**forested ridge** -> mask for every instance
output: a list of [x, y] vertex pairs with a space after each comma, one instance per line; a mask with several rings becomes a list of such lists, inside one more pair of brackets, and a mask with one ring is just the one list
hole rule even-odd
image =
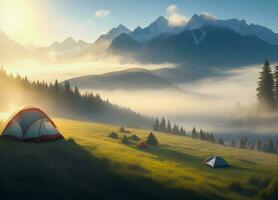
[[60, 85], [56, 79], [55, 83], [47, 83], [44, 81], [31, 81], [26, 77], [21, 77], [20, 75], [14, 76], [7, 73], [3, 67], [0, 70], [0, 96], [1, 102], [0, 107], [0, 111], [11, 111], [9, 109], [25, 105], [31, 105], [40, 106], [48, 112], [58, 116], [72, 118], [80, 118], [85, 120], [94, 121], [138, 127], [151, 127], [152, 123], [152, 119], [141, 115], [131, 109], [118, 106], [102, 98], [99, 94], [87, 93], [82, 94], [77, 87], [72, 88], [67, 81]]

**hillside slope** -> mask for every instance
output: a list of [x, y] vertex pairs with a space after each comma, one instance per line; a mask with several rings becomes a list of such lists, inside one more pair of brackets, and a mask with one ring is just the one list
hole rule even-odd
[[[36, 199], [43, 192], [45, 199], [57, 196], [61, 199], [73, 199], [77, 197], [84, 199], [96, 198], [101, 199], [151, 199], [181, 199], [262, 199], [272, 199], [267, 196], [261, 194], [269, 195], [269, 187], [273, 187], [271, 180], [278, 176], [278, 156], [270, 154], [232, 148], [179, 136], [175, 136], [156, 132], [160, 145], [143, 151], [137, 149], [134, 143], [127, 145], [120, 144], [120, 139], [114, 140], [106, 136], [112, 131], [118, 131], [119, 127], [115, 126], [59, 119], [53, 119], [67, 140], [38, 144], [13, 142], [0, 138], [0, 156], [1, 166], [0, 197], [18, 197], [24, 195], [30, 199]], [[231, 164], [232, 168], [222, 169], [212, 169], [201, 164], [202, 160], [211, 155], [221, 155]], [[136, 129], [129, 130], [144, 140], [150, 131]], [[14, 188], [19, 188], [15, 193]]]
[[154, 89], [170, 89], [176, 91], [183, 91], [177, 87], [169, 82], [157, 76], [150, 71], [142, 69], [129, 69], [120, 71], [107, 73], [100, 75], [92, 75], [73, 78], [69, 80], [70, 84], [74, 86], [78, 86], [81, 89], [91, 89], [112, 90], [142, 90], [149, 89], [147, 90]]

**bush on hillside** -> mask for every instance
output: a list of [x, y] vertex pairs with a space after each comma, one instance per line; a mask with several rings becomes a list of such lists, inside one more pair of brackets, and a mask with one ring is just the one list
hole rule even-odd
[[148, 135], [146, 143], [149, 145], [158, 145], [158, 141], [153, 133], [152, 132]]
[[136, 135], [135, 134], [129, 137], [131, 138], [128, 139], [135, 141], [140, 141], [140, 138]]
[[130, 133], [130, 131], [126, 129], [124, 128], [126, 127], [121, 126], [119, 130], [120, 132], [125, 133]]
[[125, 144], [129, 144], [129, 141], [126, 135], [124, 135], [122, 139], [122, 143]]
[[112, 131], [109, 135], [109, 137], [113, 139], [117, 139], [119, 137], [117, 133], [113, 132]]

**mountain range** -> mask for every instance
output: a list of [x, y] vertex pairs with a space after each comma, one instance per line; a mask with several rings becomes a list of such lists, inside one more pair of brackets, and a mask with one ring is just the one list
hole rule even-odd
[[82, 52], [89, 48], [90, 44], [90, 43], [85, 42], [82, 40], [77, 41], [70, 37], [61, 42], [56, 42], [52, 43], [49, 47], [40, 47], [36, 49], [33, 53], [38, 57], [46, 59], [56, 59], [54, 60], [65, 58], [63, 57], [68, 57], [77, 55]]
[[108, 50], [116, 54], [119, 54], [126, 57], [130, 56], [143, 63], [167, 63], [167, 62], [180, 64], [183, 63], [193, 64], [199, 66], [229, 67], [246, 65], [259, 63], [265, 60], [266, 58], [277, 61], [278, 57], [278, 45], [272, 45], [254, 36], [248, 35], [245, 36], [237, 33], [228, 28], [211, 26], [204, 26], [200, 28], [192, 30], [185, 30], [176, 34], [162, 34], [154, 38], [146, 45], [142, 45], [128, 35], [122, 34], [112, 42]]
[[[161, 34], [154, 36], [156, 34], [149, 34], [148, 40], [140, 41], [138, 34], [134, 37], [136, 30], [128, 34], [123, 33], [114, 39], [107, 50], [110, 53], [121, 56], [125, 59], [131, 57], [140, 62], [145, 63], [167, 63], [167, 62], [180, 64], [183, 63], [200, 66], [215, 66], [219, 67], [234, 66], [239, 66], [253, 64], [261, 62], [267, 58], [276, 61], [278, 60], [278, 47], [276, 42], [278, 41], [278, 34], [262, 26], [252, 24], [248, 25], [244, 20], [230, 19], [232, 20], [219, 20], [215, 18], [210, 18], [204, 14], [200, 15], [194, 15], [186, 25], [178, 31], [174, 28], [168, 25], [167, 19], [160, 17], [148, 27], [143, 30], [158, 28], [154, 32]], [[151, 33], [149, 30], [145, 32]]]
[[62, 42], [55, 42], [48, 47], [37, 48], [32, 52], [10, 40], [5, 33], [0, 32], [0, 57], [3, 62], [6, 60], [14, 60], [27, 57], [25, 55], [31, 55], [41, 58], [55, 58], [55, 60], [74, 60], [80, 58], [89, 59], [94, 58], [105, 58], [111, 55], [117, 55], [123, 60], [133, 60], [143, 63], [173, 63], [185, 66], [205, 67], [214, 66], [218, 67], [235, 66], [239, 66], [261, 62], [267, 58], [273, 61], [278, 60], [277, 50], [278, 40], [278, 34], [263, 26], [254, 24], [248, 24], [245, 20], [233, 19], [222, 20], [204, 13], [199, 15], [193, 15], [186, 25], [178, 27], [171, 26], [168, 19], [161, 16], [144, 28], [138, 27], [132, 31], [121, 24], [102, 35], [93, 43], [88, 43], [81, 40], [77, 41], [72, 38], [68, 38]]

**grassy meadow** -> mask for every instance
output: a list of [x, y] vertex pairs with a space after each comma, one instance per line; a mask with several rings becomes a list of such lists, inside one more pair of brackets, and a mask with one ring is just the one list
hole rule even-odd
[[[63, 199], [82, 197], [83, 199], [95, 197], [97, 199], [107, 199], [118, 196], [122, 199], [162, 199], [175, 198], [198, 199], [275, 199], [277, 194], [274, 190], [278, 188], [277, 180], [278, 174], [278, 156], [274, 154], [252, 151], [224, 146], [194, 139], [161, 133], [155, 133], [159, 142], [159, 146], [152, 146], [145, 150], [139, 150], [136, 146], [137, 142], [132, 142], [128, 145], [120, 144], [123, 133], [119, 133], [119, 127], [111, 125], [76, 121], [55, 118], [55, 121], [60, 131], [66, 137], [64, 141], [47, 142], [38, 144], [32, 143], [23, 143], [0, 139], [0, 161], [1, 165], [0, 176], [0, 197], [10, 197], [15, 199], [23, 194], [38, 198], [43, 193], [45, 198], [51, 198], [55, 191], [58, 196]], [[222, 156], [232, 167], [221, 169], [213, 169], [201, 164], [204, 159], [214, 155]], [[135, 134], [144, 141], [151, 130], [128, 129], [131, 133], [127, 135]], [[120, 139], [114, 139], [107, 137], [112, 130], [120, 135]], [[12, 193], [13, 188], [19, 188], [19, 193]]]

